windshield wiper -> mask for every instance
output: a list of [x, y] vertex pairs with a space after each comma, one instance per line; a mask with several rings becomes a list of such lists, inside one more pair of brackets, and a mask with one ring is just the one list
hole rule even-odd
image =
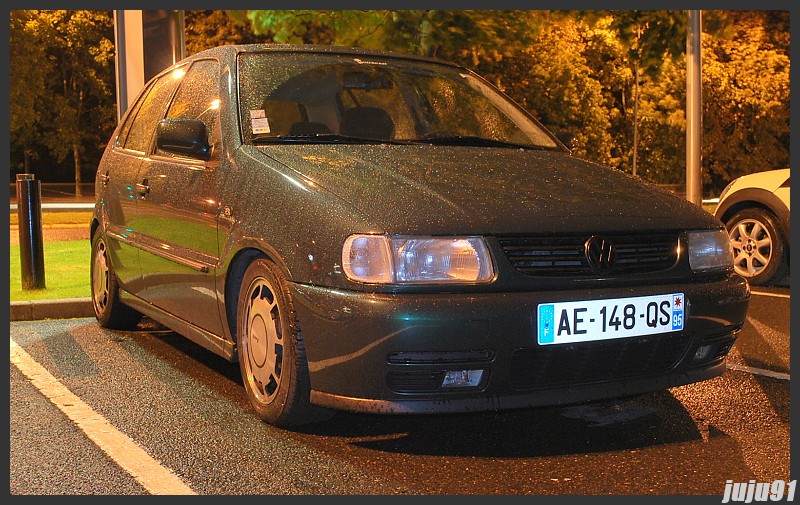
[[454, 135], [444, 135], [430, 134], [411, 141], [417, 143], [426, 143], [436, 145], [470, 146], [487, 147], [499, 147], [518, 148], [542, 150], [550, 149], [549, 147], [526, 144], [520, 144], [499, 140], [476, 136]]
[[253, 144], [269, 144], [292, 143], [323, 144], [331, 143], [336, 144], [389, 144], [407, 143], [388, 139], [381, 139], [362, 137], [357, 137], [346, 135], [331, 133], [324, 133], [322, 134], [285, 135], [274, 137], [257, 137], [253, 138]]

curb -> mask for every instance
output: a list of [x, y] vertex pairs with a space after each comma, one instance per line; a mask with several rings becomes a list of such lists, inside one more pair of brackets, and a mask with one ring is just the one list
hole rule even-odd
[[64, 319], [75, 318], [94, 317], [94, 310], [91, 298], [73, 298], [50, 300], [23, 301], [10, 303], [10, 321], [24, 321], [48, 319]]

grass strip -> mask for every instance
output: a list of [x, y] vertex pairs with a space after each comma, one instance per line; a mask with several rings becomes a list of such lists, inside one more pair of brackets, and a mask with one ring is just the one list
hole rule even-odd
[[45, 289], [27, 290], [22, 289], [22, 273], [20, 251], [20, 246], [10, 246], [10, 301], [24, 301], [89, 297], [91, 293], [90, 288], [90, 243], [86, 240], [77, 240], [45, 243], [43, 247], [44, 257], [44, 265]]

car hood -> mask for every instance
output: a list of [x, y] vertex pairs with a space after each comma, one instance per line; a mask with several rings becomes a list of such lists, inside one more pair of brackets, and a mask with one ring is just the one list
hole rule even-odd
[[730, 189], [738, 190], [744, 188], [750, 187], [763, 189], [771, 192], [775, 192], [779, 188], [786, 183], [790, 176], [790, 169], [776, 169], [748, 174], [735, 179], [731, 185]]
[[346, 201], [360, 213], [373, 219], [376, 225], [386, 233], [413, 234], [492, 234], [558, 232], [589, 232], [704, 228], [721, 226], [715, 218], [695, 205], [653, 185], [619, 171], [588, 162], [561, 152], [523, 149], [416, 145], [294, 145], [259, 146], [262, 153], [300, 174], [316, 185]]

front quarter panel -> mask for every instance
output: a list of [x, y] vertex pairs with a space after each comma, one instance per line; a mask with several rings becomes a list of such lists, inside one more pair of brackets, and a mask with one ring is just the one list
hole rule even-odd
[[344, 277], [341, 267], [341, 249], [345, 238], [351, 233], [382, 233], [370, 221], [340, 199], [276, 161], [264, 156], [250, 146], [242, 146], [234, 155], [235, 163], [224, 177], [222, 195], [224, 222], [221, 237], [224, 241], [221, 252], [222, 271], [228, 271], [230, 264], [239, 252], [249, 249], [257, 249], [267, 254], [282, 267], [288, 279], [295, 282], [336, 287], [353, 287]]

